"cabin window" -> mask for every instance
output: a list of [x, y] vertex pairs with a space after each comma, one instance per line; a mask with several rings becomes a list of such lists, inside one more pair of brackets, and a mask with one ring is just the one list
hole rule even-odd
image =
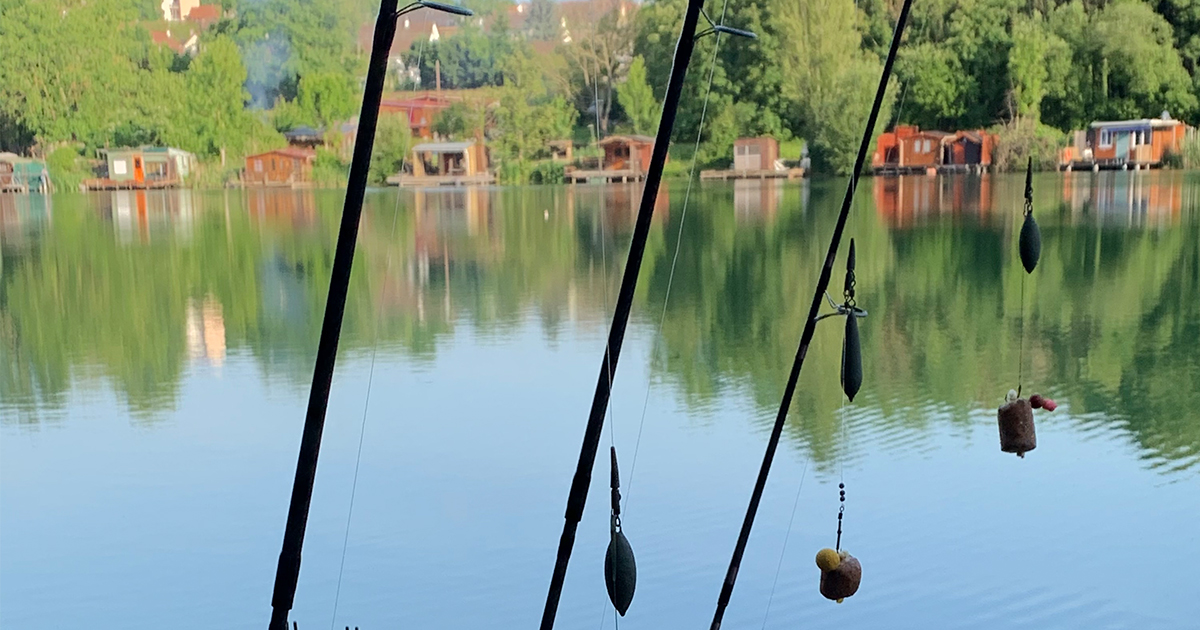
[[261, 173], [263, 170], [263, 166], [262, 161], [263, 160], [259, 159], [255, 161], [255, 172]]
[[124, 175], [128, 173], [126, 161], [122, 160], [118, 160], [113, 162], [113, 173], [117, 175]]
[[928, 153], [932, 152], [931, 141], [927, 139], [925, 140], [924, 141], [924, 153]]
[[1101, 147], [1108, 147], [1112, 145], [1111, 136], [1110, 132], [1106, 129], [1101, 129], [1099, 136], [1099, 143]]

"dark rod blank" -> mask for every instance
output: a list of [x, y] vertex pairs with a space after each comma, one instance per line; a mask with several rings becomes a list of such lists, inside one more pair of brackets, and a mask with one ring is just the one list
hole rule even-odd
[[287, 617], [293, 605], [301, 561], [301, 554], [341, 329], [379, 111], [386, 76], [389, 50], [393, 41], [398, 0], [382, 0], [379, 16], [375, 28], [374, 39], [362, 104], [357, 135], [331, 274], [329, 291], [319, 343], [282, 548], [279, 558], [272, 600], [271, 630], [287, 630]]
[[704, 0], [688, 0], [681, 33], [678, 41], [651, 160], [648, 168], [630, 248], [614, 312], [613, 319], [576, 469], [569, 492], [564, 523], [540, 628], [546, 630], [553, 628], [562, 589], [578, 526], [583, 514], [612, 385], [611, 380], [616, 368], [628, 320], [660, 184], [668, 148], [685, 77], [693, 50], [697, 24]]
[[[719, 630], [733, 590], [742, 559], [793, 397], [803, 363], [814, 334], [821, 302], [829, 284], [837, 252], [852, 203], [853, 198], [875, 128], [910, 9], [913, 0], [904, 0], [878, 86], [873, 105], [863, 134], [853, 170], [845, 194], [823, 267], [816, 287], [800, 341], [758, 475], [719, 597], [710, 630]], [[853, 312], [848, 317], [855, 318]]]

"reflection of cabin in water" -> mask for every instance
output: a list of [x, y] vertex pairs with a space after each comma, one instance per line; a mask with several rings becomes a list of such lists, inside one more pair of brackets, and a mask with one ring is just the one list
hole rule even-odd
[[566, 174], [566, 181], [570, 183], [586, 182], [592, 180], [599, 180], [613, 182], [623, 182], [640, 181], [644, 178], [652, 157], [654, 139], [648, 136], [636, 135], [612, 135], [600, 141], [599, 145], [603, 152], [599, 170], [587, 170], [568, 168]]
[[0, 192], [16, 192], [23, 193], [38, 192], [45, 193], [50, 191], [50, 179], [48, 171], [44, 162], [28, 158], [24, 158], [12, 153], [0, 153]]
[[286, 224], [294, 226], [310, 226], [315, 224], [316, 202], [314, 192], [310, 189], [299, 190], [275, 189], [256, 187], [247, 190], [245, 194], [246, 208], [253, 220], [265, 223]]
[[788, 168], [780, 158], [778, 141], [774, 137], [764, 136], [760, 137], [740, 138], [735, 141], [733, 147], [733, 170], [706, 170], [701, 172], [700, 179], [755, 179], [778, 178], [792, 179], [802, 177], [805, 171], [800, 168]]
[[784, 181], [780, 179], [742, 179], [733, 182], [734, 207], [735, 217], [739, 222], [748, 221], [770, 220], [776, 215], [784, 194]]
[[310, 149], [289, 147], [246, 157], [242, 183], [246, 186], [303, 186], [310, 185], [312, 181], [312, 171], [316, 153]]
[[1172, 119], [1166, 111], [1160, 118], [1101, 122], [1093, 122], [1088, 130], [1075, 132], [1073, 145], [1060, 152], [1060, 167], [1070, 170], [1133, 169], [1160, 167], [1169, 153], [1180, 153], [1184, 139], [1195, 131], [1181, 121]]
[[1063, 177], [1063, 200], [1072, 215], [1091, 215], [1103, 220], [1137, 225], [1148, 219], [1153, 219], [1157, 222], [1179, 222], [1183, 202], [1185, 173], [1171, 170], [1162, 170], [1150, 173], [1128, 173], [1108, 172], [1095, 175], [1070, 173]]
[[877, 140], [872, 160], [872, 167], [876, 174], [910, 174], [963, 171], [983, 172], [991, 166], [995, 136], [982, 130], [962, 131], [951, 133], [933, 130], [925, 130], [909, 125], [897, 125], [892, 131], [881, 134]]
[[183, 183], [196, 164], [195, 155], [178, 149], [167, 147], [144, 147], [136, 148], [104, 149], [97, 151], [104, 163], [97, 171], [98, 178], [84, 180], [81, 187], [92, 190], [151, 189], [176, 187]]
[[891, 227], [906, 227], [930, 217], [945, 215], [956, 215], [987, 216], [992, 210], [991, 176], [963, 175], [937, 178], [906, 176], [886, 177], [882, 176], [873, 178], [874, 190], [874, 200], [877, 211]]
[[486, 147], [473, 141], [462, 142], [439, 142], [419, 144], [413, 147], [411, 162], [412, 174], [399, 173], [387, 179], [387, 183], [402, 186], [456, 186], [494, 183], [495, 178], [488, 170], [488, 159]]

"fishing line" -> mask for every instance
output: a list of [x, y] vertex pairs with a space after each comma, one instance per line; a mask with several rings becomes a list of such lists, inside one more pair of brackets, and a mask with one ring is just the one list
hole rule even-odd
[[[358, 445], [342, 550], [331, 622], [331, 630], [336, 627], [336, 615], [340, 599], [340, 592], [343, 580], [345, 560], [347, 555], [349, 534], [361, 462], [361, 457], [369, 408], [369, 404], [378, 350], [379, 330], [379, 322], [382, 318], [383, 306], [382, 299], [375, 319], [376, 327], [373, 337], [372, 351]], [[393, 216], [393, 220], [389, 236], [388, 243], [393, 244], [400, 210], [401, 190], [398, 184]], [[419, 88], [421, 61], [426, 40], [422, 38], [417, 60], [418, 77], [415, 81]], [[391, 267], [392, 257], [390, 251], [385, 264], [384, 276], [386, 280]], [[403, 173], [407, 155], [401, 159], [400, 171]]]
[[810, 459], [805, 462], [799, 484], [795, 495], [794, 502], [781, 550], [776, 572], [773, 581], [764, 616], [762, 627], [765, 630], [769, 616], [770, 610], [784, 559], [788, 542], [796, 513], [798, 504]]
[[[348, 541], [363, 447], [375, 366], [378, 351], [379, 329], [379, 320], [382, 316], [383, 302], [381, 301], [376, 320], [376, 328], [372, 345], [372, 352], [361, 424], [353, 478], [341, 557], [331, 623], [331, 630], [336, 626], [336, 616], [340, 595], [348, 546]], [[401, 194], [398, 185], [392, 225], [388, 243], [393, 243], [399, 214]], [[385, 267], [384, 276], [386, 280], [391, 266], [392, 257], [389, 253]]]
[[1025, 329], [1025, 292], [1026, 274], [1021, 274], [1021, 297], [1020, 301], [1021, 313], [1019, 319], [1019, 341], [1020, 347], [1019, 352], [1018, 375], [1018, 385], [1017, 392], [1019, 398], [1021, 393], [1022, 387], [1024, 359]]
[[[721, 33], [716, 31], [714, 46], [700, 120], [698, 125], [685, 196], [683, 204], [677, 238], [665, 291], [663, 308], [655, 337], [652, 346], [650, 355], [652, 358], [660, 346], [672, 287], [683, 237], [690, 197], [695, 180], [698, 150], [700, 144], [715, 72], [715, 62], [718, 56]], [[629, 474], [626, 484], [623, 511], [627, 512], [632, 486], [651, 390], [651, 381], [647, 378], [647, 386]], [[724, 0], [719, 23], [723, 25], [727, 10], [728, 0]]]

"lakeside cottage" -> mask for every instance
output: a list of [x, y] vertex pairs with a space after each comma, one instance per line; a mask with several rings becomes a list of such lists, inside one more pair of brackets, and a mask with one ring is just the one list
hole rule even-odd
[[1059, 166], [1067, 170], [1135, 169], [1160, 167], [1169, 154], [1181, 152], [1184, 141], [1194, 130], [1183, 122], [1171, 118], [1169, 113], [1164, 111], [1160, 118], [1093, 122], [1087, 130], [1075, 132], [1072, 145], [1060, 152]]
[[654, 138], [642, 135], [613, 135], [599, 141], [599, 145], [603, 152], [603, 156], [599, 161], [599, 170], [567, 168], [566, 179], [568, 183], [586, 182], [592, 180], [601, 180], [613, 182], [640, 181], [644, 178], [652, 157]]
[[494, 183], [495, 177], [488, 171], [488, 156], [486, 147], [473, 141], [461, 142], [436, 142], [419, 144], [413, 147], [411, 160], [412, 174], [399, 173], [387, 179], [387, 183], [402, 186], [456, 186]]
[[88, 190], [150, 189], [177, 187], [185, 181], [197, 164], [196, 157], [191, 153], [172, 147], [105, 148], [97, 152], [103, 162], [97, 173], [97, 178], [84, 180], [82, 187]]
[[0, 192], [7, 192], [28, 193], [35, 192], [46, 193], [50, 192], [51, 185], [49, 173], [44, 162], [34, 159], [21, 157], [12, 153], [0, 153]]
[[872, 160], [872, 167], [876, 174], [928, 173], [962, 171], [984, 171], [991, 167], [995, 136], [983, 130], [948, 132], [933, 130], [924, 130], [912, 125], [897, 125], [892, 131], [881, 134], [877, 140]]
[[248, 156], [243, 174], [243, 186], [301, 186], [310, 185], [312, 181], [312, 171], [317, 152], [309, 148], [290, 147]]
[[803, 177], [803, 168], [788, 168], [780, 158], [779, 143], [775, 138], [768, 136], [738, 138], [733, 145], [733, 168], [729, 170], [705, 170], [700, 173], [701, 179], [719, 179], [723, 180], [793, 178]]

